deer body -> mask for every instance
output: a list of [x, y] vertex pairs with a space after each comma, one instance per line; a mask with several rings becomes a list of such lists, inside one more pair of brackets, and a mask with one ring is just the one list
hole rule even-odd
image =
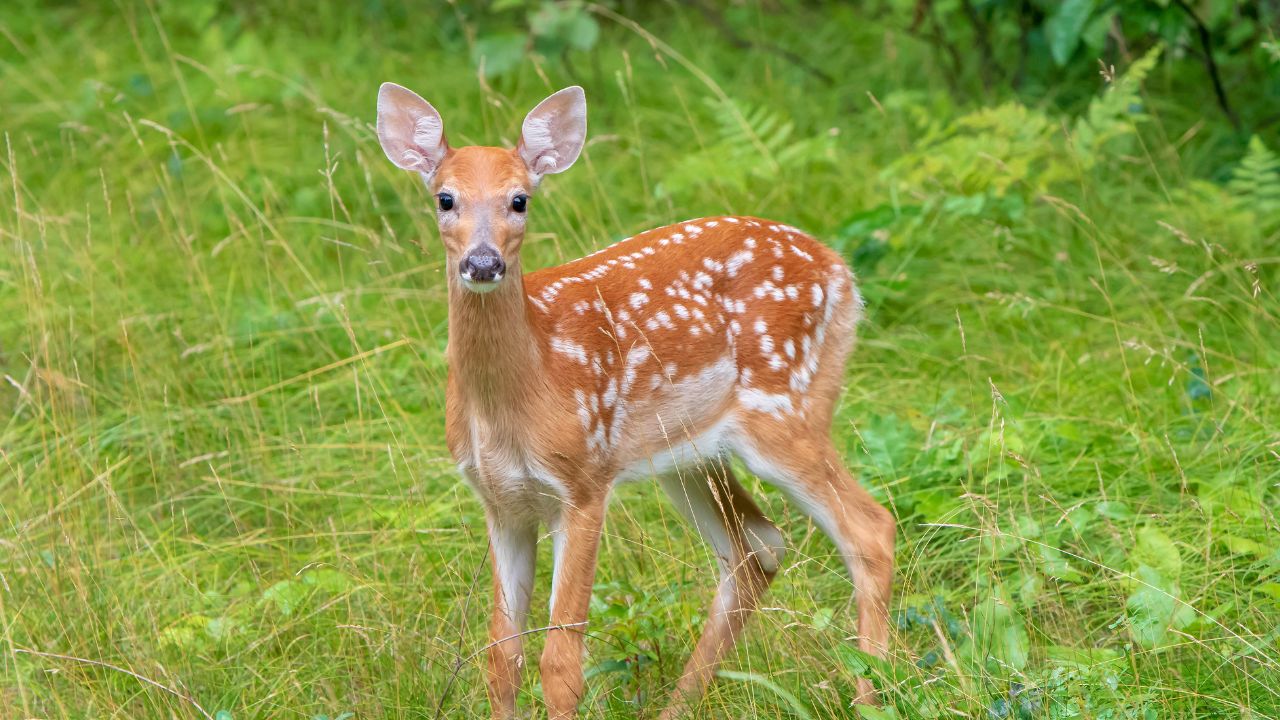
[[[518, 149], [448, 148], [435, 109], [403, 88], [387, 85], [379, 96], [379, 135], [391, 161], [420, 173], [439, 199], [441, 236], [458, 273], [448, 273], [450, 332], [446, 438], [458, 467], [485, 505], [494, 575], [487, 684], [495, 718], [515, 712], [525, 618], [530, 604], [539, 525], [548, 525], [554, 552], [551, 624], [540, 666], [550, 716], [572, 716], [582, 693], [582, 641], [605, 507], [615, 482], [655, 476], [674, 503], [715, 549], [722, 579], [706, 625], [665, 715], [676, 716], [699, 696], [781, 565], [783, 538], [737, 481], [727, 461], [736, 455], [757, 475], [781, 488], [832, 537], [853, 575], [859, 602], [859, 643], [864, 650], [882, 654], [887, 643], [887, 606], [892, 576], [893, 520], [844, 469], [828, 435], [861, 305], [851, 274], [837, 254], [793, 227], [753, 217], [702, 218], [644, 232], [577, 261], [525, 274], [518, 256], [528, 195], [544, 173], [564, 171], [576, 158], [586, 129], [581, 89], [561, 90], [529, 114]], [[874, 691], [865, 679], [857, 688], [862, 701], [874, 701]]]

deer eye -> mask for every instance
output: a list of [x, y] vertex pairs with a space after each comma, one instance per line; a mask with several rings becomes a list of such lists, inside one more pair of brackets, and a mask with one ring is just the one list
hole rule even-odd
[[518, 213], [523, 213], [526, 211], [529, 198], [526, 194], [517, 194], [512, 200], [512, 210]]
[[437, 195], [439, 208], [442, 211], [448, 211], [452, 209], [454, 205], [454, 197], [447, 193], [441, 193]]

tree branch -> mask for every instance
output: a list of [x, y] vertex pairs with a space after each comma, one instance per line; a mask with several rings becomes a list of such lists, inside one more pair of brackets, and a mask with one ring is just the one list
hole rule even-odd
[[755, 42], [742, 37], [732, 28], [728, 24], [716, 9], [703, 0], [697, 4], [705, 18], [722, 33], [732, 46], [745, 50], [764, 50], [772, 53], [788, 61], [818, 78], [828, 85], [833, 85], [835, 81], [833, 77], [821, 69], [811, 64], [801, 56], [785, 48], [768, 43]]
[[1241, 129], [1240, 121], [1233, 111], [1222, 83], [1219, 71], [1214, 57], [1210, 31], [1193, 10], [1184, 0], [1173, 0], [1176, 5], [1190, 18], [1196, 28], [1205, 58], [1205, 64], [1213, 86], [1218, 103], [1223, 111], [1237, 131]]

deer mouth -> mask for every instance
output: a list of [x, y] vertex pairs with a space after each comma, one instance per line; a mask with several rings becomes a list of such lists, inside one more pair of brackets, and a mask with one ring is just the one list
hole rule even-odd
[[469, 291], [479, 294], [489, 293], [497, 289], [503, 278], [501, 272], [490, 279], [484, 280], [480, 280], [469, 277], [468, 273], [464, 272], [460, 274], [463, 287]]

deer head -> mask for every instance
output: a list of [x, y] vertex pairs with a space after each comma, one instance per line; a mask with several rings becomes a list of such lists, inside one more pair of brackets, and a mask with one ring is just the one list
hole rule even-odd
[[470, 292], [485, 293], [496, 289], [506, 277], [519, 272], [519, 255], [523, 241], [530, 198], [544, 175], [566, 171], [577, 159], [584, 144], [586, 129], [586, 103], [583, 88], [574, 85], [552, 94], [531, 111], [523, 122], [520, 141], [515, 149], [478, 146], [451, 148], [445, 138], [443, 120], [433, 106], [415, 93], [394, 83], [384, 83], [379, 90], [377, 132], [382, 148], [390, 161], [402, 169], [419, 173], [434, 198], [439, 230], [448, 262], [450, 282]]

